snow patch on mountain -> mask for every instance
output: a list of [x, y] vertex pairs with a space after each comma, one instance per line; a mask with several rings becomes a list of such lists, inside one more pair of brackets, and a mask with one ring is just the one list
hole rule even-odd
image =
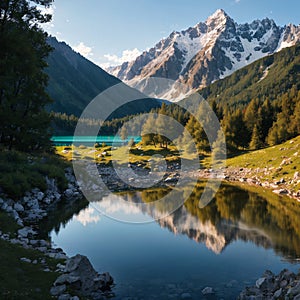
[[184, 62], [181, 68], [180, 75], [185, 68], [190, 60], [203, 48], [203, 44], [201, 40], [201, 37], [199, 37], [192, 39], [190, 37], [187, 33], [180, 34], [178, 33], [175, 38], [175, 41], [177, 44], [178, 49], [183, 52], [184, 56]]
[[[186, 85], [191, 89], [183, 93], [180, 91], [167, 90], [159, 95], [170, 101], [177, 101], [188, 92], [204, 87], [213, 82], [230, 75], [237, 70], [246, 66], [256, 60], [279, 51], [284, 48], [292, 46], [300, 41], [300, 26], [290, 24], [283, 27], [277, 26], [275, 22], [267, 18], [262, 20], [256, 20], [249, 24], [238, 24], [222, 10], [218, 10], [204, 22], [200, 22], [194, 26], [180, 32], [173, 32], [166, 38], [161, 40], [152, 48], [144, 52], [132, 62], [126, 62], [121, 65], [109, 70], [110, 73], [129, 84], [134, 86], [139, 84], [139, 82], [151, 77], [158, 77], [167, 78]], [[146, 85], [142, 85], [146, 89]]]
[[219, 78], [222, 79], [230, 75], [236, 71], [261, 58], [265, 56], [265, 52], [264, 54], [261, 50], [253, 50], [257, 47], [259, 47], [259, 41], [254, 41], [250, 42], [246, 39], [241, 39], [241, 42], [243, 46], [244, 50], [245, 51], [240, 53], [240, 58], [236, 58], [236, 57], [232, 51], [225, 49], [224, 48], [225, 56], [226, 56], [230, 59], [233, 65], [234, 66], [230, 69], [226, 68], [226, 69]]

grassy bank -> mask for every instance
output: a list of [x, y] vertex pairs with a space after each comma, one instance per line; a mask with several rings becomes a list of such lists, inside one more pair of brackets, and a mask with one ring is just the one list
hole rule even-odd
[[[57, 277], [57, 273], [54, 272], [54, 266], [59, 262], [45, 258], [47, 266], [52, 266], [52, 271], [48, 272], [43, 271], [44, 266], [41, 259], [42, 256], [40, 252], [32, 250], [25, 249], [17, 245], [13, 245], [8, 242], [0, 240], [0, 245], [1, 249], [0, 256], [1, 271], [0, 274], [0, 299], [26, 299], [30, 300], [35, 299], [52, 299], [49, 292], [53, 283]], [[37, 260], [37, 265], [19, 260], [24, 257], [29, 259], [32, 261]]]
[[[56, 265], [61, 261], [49, 258], [37, 250], [25, 249], [19, 245], [15, 245], [0, 239], [0, 263], [1, 267], [0, 278], [0, 299], [24, 299], [28, 300], [37, 299], [52, 299], [49, 292], [53, 283], [57, 277], [57, 273], [55, 273]], [[18, 227], [12, 218], [7, 215], [6, 213], [0, 212], [0, 230], [5, 233], [9, 234], [12, 239], [16, 234]], [[26, 258], [36, 262], [36, 264], [21, 261], [21, 258]], [[43, 270], [49, 268], [49, 273]]]
[[[11, 243], [0, 238], [0, 264], [1, 268], [0, 277], [0, 299], [53, 299], [50, 295], [50, 288], [57, 277], [56, 266], [61, 260], [51, 259], [41, 252], [31, 249], [25, 249], [20, 245]], [[46, 177], [55, 179], [59, 187], [63, 189], [67, 187], [67, 182], [64, 169], [70, 164], [54, 154], [33, 154], [25, 153], [13, 150], [2, 150], [0, 153], [0, 181], [1, 193], [5, 194], [4, 198], [7, 196], [18, 201], [28, 191], [34, 188], [38, 188], [43, 191], [47, 190]], [[19, 227], [13, 219], [5, 213], [0, 211], [0, 230], [2, 234], [8, 234], [10, 238], [16, 237]], [[21, 258], [29, 259], [31, 262], [22, 261]], [[50, 270], [44, 271], [46, 269]]]
[[271, 182], [282, 181], [289, 185], [289, 187], [295, 190], [300, 190], [300, 179], [294, 179], [295, 173], [300, 171], [300, 136], [297, 137], [282, 144], [275, 146], [255, 151], [248, 152], [228, 159], [226, 164], [230, 168], [246, 168], [251, 169], [251, 175], [259, 177], [263, 182], [263, 180]]
[[69, 164], [54, 154], [33, 154], [25, 153], [13, 150], [5, 150], [0, 153], [0, 185], [3, 190], [3, 192], [13, 199], [17, 199], [25, 194], [24, 193], [34, 188], [38, 188], [43, 191], [47, 188], [45, 176], [56, 179], [59, 188], [66, 188], [67, 183], [64, 170]]

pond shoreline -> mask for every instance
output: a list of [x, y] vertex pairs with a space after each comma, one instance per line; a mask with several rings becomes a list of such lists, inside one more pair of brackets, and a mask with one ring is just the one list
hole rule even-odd
[[[6, 201], [2, 200], [0, 204], [1, 209], [11, 215], [21, 228], [18, 230], [17, 237], [12, 238], [7, 234], [0, 234], [1, 239], [14, 244], [18, 244], [27, 249], [34, 249], [40, 251], [42, 256], [47, 256], [65, 262], [57, 265], [58, 280], [53, 285], [51, 289], [51, 295], [58, 297], [65, 294], [65, 299], [77, 299], [66, 293], [67, 286], [72, 286], [79, 295], [83, 292], [78, 289], [78, 282], [84, 282], [86, 278], [78, 278], [75, 280], [70, 268], [68, 265], [72, 264], [75, 258], [70, 258], [64, 253], [62, 249], [55, 249], [52, 244], [46, 240], [37, 238], [40, 229], [37, 221], [47, 217], [49, 209], [62, 201], [64, 197], [68, 203], [77, 202], [82, 196], [81, 192], [71, 168], [67, 168], [65, 173], [69, 184], [67, 189], [63, 192], [59, 192], [53, 181], [48, 181], [48, 190], [44, 193], [35, 188], [18, 202]], [[221, 179], [230, 182], [263, 187], [261, 188], [271, 189], [275, 194], [288, 196], [300, 202], [300, 192], [295, 193], [288, 189], [289, 185], [285, 182], [262, 182], [258, 177], [254, 175], [252, 169], [238, 168], [225, 168]], [[113, 296], [110, 290], [113, 283], [112, 277], [108, 273], [98, 274], [93, 268], [93, 272], [94, 277], [88, 279], [98, 282], [98, 296]], [[127, 186], [120, 184], [120, 181], [113, 170], [112, 166], [102, 165], [98, 165], [99, 174], [104, 174], [109, 179], [108, 184], [109, 189], [116, 192], [128, 190]], [[158, 186], [161, 187], [168, 187], [175, 185], [180, 175], [177, 162], [169, 165], [167, 171]], [[211, 170], [205, 169], [201, 169], [196, 172], [185, 172], [184, 176], [196, 177], [202, 179], [216, 178], [216, 174]], [[79, 255], [77, 258], [78, 263], [74, 270], [80, 268], [80, 262], [84, 260], [84, 265], [90, 265], [87, 258]], [[299, 276], [293, 275], [291, 284], [298, 285]], [[136, 165], [132, 167], [137, 171], [143, 172], [143, 166]], [[96, 286], [90, 292], [89, 296], [96, 298]], [[242, 299], [249, 299], [245, 289], [241, 294]], [[258, 287], [255, 292], [260, 292]]]
[[[166, 171], [162, 177], [162, 179], [157, 186], [164, 187], [175, 185], [180, 176], [191, 177], [201, 179], [214, 179], [253, 186], [258, 186], [265, 189], [270, 190], [275, 194], [288, 197], [296, 200], [300, 203], [300, 190], [295, 192], [292, 186], [294, 182], [300, 181], [300, 173], [295, 171], [294, 177], [292, 181], [287, 181], [283, 178], [279, 180], [273, 180], [273, 181], [264, 179], [261, 175], [266, 168], [258, 168], [254, 169], [237, 167], [226, 167], [223, 169], [200, 169], [196, 171], [185, 171], [182, 175], [177, 161], [172, 163], [169, 163]], [[120, 181], [113, 169], [113, 167], [105, 164], [97, 164], [100, 175], [104, 175], [110, 178], [104, 182], [109, 186], [110, 191], [123, 191], [130, 190], [127, 184], [120, 183]], [[139, 163], [129, 165], [134, 171], [143, 175], [148, 174], [145, 171], [144, 166]]]
[[[87, 257], [79, 254], [73, 257], [68, 257], [64, 251], [60, 248], [55, 248], [53, 244], [46, 238], [40, 238], [42, 223], [60, 203], [65, 202], [70, 206], [75, 206], [83, 197], [71, 168], [65, 168], [65, 175], [68, 182], [68, 188], [63, 191], [59, 191], [55, 181], [45, 178], [47, 183], [47, 190], [44, 192], [36, 188], [26, 193], [24, 197], [15, 201], [3, 195], [0, 199], [0, 209], [12, 217], [19, 227], [18, 232], [4, 232], [0, 231], [0, 239], [13, 245], [20, 246], [25, 249], [32, 250], [40, 252], [40, 258], [33, 261], [26, 257], [22, 257], [21, 261], [28, 264], [41, 265], [43, 272], [53, 272], [57, 273], [57, 278], [52, 284], [49, 294], [57, 299], [76, 300], [81, 296], [93, 299], [100, 299], [113, 296], [111, 289], [113, 283], [113, 279], [108, 272], [100, 274], [94, 269]], [[56, 269], [51, 268], [45, 261], [50, 258], [56, 262]]]
[[[292, 186], [293, 182], [286, 182], [283, 177], [281, 180], [276, 180], [272, 181], [263, 179], [260, 175], [265, 168], [257, 168], [255, 169], [235, 167], [226, 167], [223, 171], [223, 179], [226, 181], [240, 183], [247, 185], [254, 186], [258, 186], [270, 190], [275, 194], [289, 197], [296, 200], [300, 203], [300, 191], [294, 191]], [[208, 169], [200, 169], [198, 173], [199, 177], [205, 179], [214, 178], [214, 172]], [[300, 173], [295, 172], [294, 179], [292, 180], [296, 181], [300, 180]]]

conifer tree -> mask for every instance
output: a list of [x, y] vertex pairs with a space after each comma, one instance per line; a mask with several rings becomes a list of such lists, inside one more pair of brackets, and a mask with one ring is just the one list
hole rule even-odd
[[249, 143], [249, 132], [243, 119], [243, 115], [242, 110], [238, 109], [232, 113], [228, 113], [224, 118], [222, 124], [226, 139], [227, 147], [230, 150], [234, 150], [239, 148], [239, 147], [243, 148], [247, 148]]
[[259, 149], [263, 146], [257, 125], [255, 125], [253, 130], [251, 140], [249, 146], [249, 147], [251, 150], [255, 150]]
[[35, 1], [21, 0], [2, 0], [0, 6], [0, 39], [1, 43], [0, 52], [0, 141], [1, 145], [9, 149], [17, 149], [28, 151], [48, 149], [50, 142], [50, 134], [49, 130], [50, 120], [49, 114], [45, 110], [45, 105], [49, 103], [50, 99], [45, 90], [47, 83], [47, 76], [43, 70], [47, 65], [45, 60], [51, 50], [46, 40], [47, 36], [45, 32], [41, 29], [40, 24], [50, 21], [51, 16], [47, 14], [42, 14], [40, 9], [37, 8], [36, 3], [47, 8], [52, 2], [52, 0]]

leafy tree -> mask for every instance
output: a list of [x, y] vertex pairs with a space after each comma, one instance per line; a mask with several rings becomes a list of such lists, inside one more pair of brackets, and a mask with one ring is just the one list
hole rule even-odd
[[280, 143], [280, 140], [278, 132], [278, 124], [275, 123], [273, 127], [270, 130], [266, 140], [267, 144], [271, 146], [275, 145]]
[[278, 118], [270, 130], [267, 139], [267, 143], [272, 146], [283, 142], [287, 140], [293, 136], [289, 133], [289, 125], [288, 121], [286, 117], [283, 113], [279, 113], [281, 114], [278, 114]]
[[[187, 151], [188, 154], [193, 154], [194, 150], [195, 152], [194, 144], [198, 145], [199, 139], [199, 132], [201, 131], [201, 127], [200, 123], [196, 120], [194, 116], [191, 115], [185, 127], [186, 130], [184, 131], [183, 136], [181, 143], [183, 148]], [[199, 151], [199, 148], [197, 147], [198, 148], [197, 150]], [[192, 139], [190, 138], [191, 136], [192, 138]], [[196, 138], [197, 135], [197, 140]]]
[[217, 137], [218, 133], [216, 130], [213, 117], [214, 112], [210, 109], [208, 108], [207, 103], [203, 101], [203, 102], [200, 103], [199, 108], [197, 114], [197, 119], [200, 120], [200, 125], [201, 125], [196, 133], [197, 145], [200, 152], [208, 152], [211, 150], [211, 146], [208, 137], [210, 137], [210, 140], [215, 141]]
[[49, 7], [53, 0], [36, 0], [32, 1], [20, 0], [2, 0], [0, 4], [0, 39], [1, 43], [0, 52], [0, 116], [1, 120], [0, 129], [0, 141], [3, 146], [9, 149], [13, 148], [27, 151], [47, 149], [50, 144], [50, 134], [49, 130], [50, 120], [49, 114], [44, 109], [45, 105], [51, 101], [45, 90], [47, 83], [47, 77], [43, 71], [47, 65], [45, 60], [52, 48], [46, 42], [47, 34], [41, 29], [40, 24], [50, 21], [51, 16], [47, 14], [43, 14], [36, 4], [40, 5], [40, 7]]
[[[157, 129], [158, 133], [167, 132], [168, 127], [170, 126], [167, 122], [165, 117], [167, 114], [166, 104], [164, 102], [158, 113], [158, 117], [157, 117], [155, 125]], [[159, 142], [161, 147], [167, 148], [169, 141], [169, 140], [165, 135], [159, 134], [157, 136], [158, 143]]]

